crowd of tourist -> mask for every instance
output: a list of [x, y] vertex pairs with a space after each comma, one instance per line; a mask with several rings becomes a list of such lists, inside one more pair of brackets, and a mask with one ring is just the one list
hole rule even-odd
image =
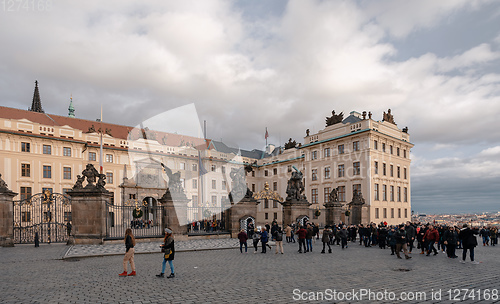
[[313, 239], [322, 240], [322, 253], [332, 253], [332, 245], [337, 245], [346, 250], [350, 244], [359, 242], [359, 246], [370, 247], [378, 247], [382, 249], [390, 249], [391, 254], [402, 260], [401, 251], [407, 259], [412, 259], [410, 255], [415, 248], [427, 256], [436, 255], [440, 252], [446, 253], [448, 258], [453, 259], [457, 258], [456, 249], [462, 249], [462, 257], [461, 262], [465, 263], [467, 252], [473, 265], [478, 263], [474, 260], [474, 249], [478, 244], [476, 234], [482, 238], [483, 246], [494, 246], [498, 244], [498, 228], [492, 227], [473, 228], [464, 223], [461, 227], [450, 225], [438, 225], [408, 222], [400, 225], [389, 225], [383, 222], [379, 224], [372, 223], [368, 225], [346, 225], [342, 223], [330, 226], [325, 226], [320, 237], [320, 229], [318, 225], [305, 222], [301, 225], [289, 225], [283, 231], [275, 221], [271, 225], [267, 224], [260, 229], [255, 229], [251, 222], [246, 230], [242, 229], [238, 236], [240, 243], [240, 252], [247, 251], [247, 240], [251, 239], [254, 247], [254, 253], [258, 253], [258, 245], [260, 241], [262, 248], [261, 254], [267, 252], [269, 238], [276, 242], [276, 253], [283, 252], [283, 233], [287, 243], [298, 243], [298, 253], [313, 252]]
[[206, 220], [197, 221], [193, 221], [189, 226], [189, 232], [192, 233], [201, 233], [218, 232], [223, 231], [225, 230], [225, 226], [224, 221], [218, 220], [210, 220], [204, 219]]

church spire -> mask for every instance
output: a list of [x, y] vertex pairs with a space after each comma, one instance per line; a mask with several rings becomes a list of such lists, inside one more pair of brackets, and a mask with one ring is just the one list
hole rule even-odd
[[72, 95], [70, 99], [70, 104], [68, 110], [68, 117], [75, 118], [75, 109], [72, 102]]
[[36, 79], [35, 83], [35, 87], [32, 104], [31, 108], [28, 110], [30, 111], [42, 113], [44, 113], [43, 109], [42, 108], [40, 96], [38, 86], [38, 82]]

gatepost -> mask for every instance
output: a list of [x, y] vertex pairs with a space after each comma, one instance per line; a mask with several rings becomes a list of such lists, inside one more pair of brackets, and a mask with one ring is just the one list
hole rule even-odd
[[0, 246], [7, 247], [14, 247], [13, 239], [14, 235], [13, 234], [13, 198], [18, 194], [10, 190], [9, 190], [7, 185], [2, 179], [0, 173]]

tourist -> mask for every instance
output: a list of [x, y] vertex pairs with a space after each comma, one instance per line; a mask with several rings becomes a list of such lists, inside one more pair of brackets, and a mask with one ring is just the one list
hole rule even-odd
[[347, 241], [348, 236], [348, 232], [345, 225], [344, 225], [340, 231], [339, 232], [339, 236], [341, 240], [342, 245], [342, 249], [347, 248], [348, 248]]
[[319, 239], [319, 226], [313, 223], [312, 222], [313, 230], [313, 235], [317, 236], [316, 237], [316, 239]]
[[475, 230], [470, 229], [467, 224], [464, 224], [462, 229], [459, 234], [459, 237], [462, 241], [463, 250], [461, 263], [465, 263], [468, 249], [469, 251], [471, 262], [473, 264], [480, 264], [474, 260], [474, 249], [478, 244], [475, 235], [479, 233]]
[[242, 248], [244, 245], [245, 249], [245, 253], [247, 253], [247, 242], [248, 238], [247, 234], [243, 228], [238, 235], [238, 238], [240, 242], [240, 253], [242, 253]]
[[490, 230], [490, 234], [491, 244], [493, 246], [497, 245], [498, 239], [498, 229], [496, 227], [492, 227]]
[[378, 240], [379, 248], [382, 249], [386, 249], [387, 239], [387, 231], [384, 226], [380, 225], [378, 231]]
[[125, 255], [123, 259], [123, 264], [124, 272], [119, 274], [119, 276], [127, 276], [127, 261], [128, 263], [129, 261], [131, 268], [132, 271], [128, 276], [135, 276], [136, 275], [134, 259], [134, 253], [135, 239], [130, 228], [127, 228], [125, 234], [124, 243], [125, 241], [126, 251]]
[[435, 229], [433, 225], [430, 225], [424, 236], [424, 238], [428, 243], [428, 248], [427, 255], [425, 256], [430, 256], [430, 252], [434, 252], [434, 255], [437, 255], [438, 253], [434, 245], [438, 243], [439, 239], [439, 234], [437, 230]]
[[171, 273], [167, 278], [174, 278], [175, 276], [174, 267], [173, 262], [175, 254], [175, 250], [173, 232], [171, 229], [167, 228], [165, 230], [164, 244], [161, 247], [164, 254], [164, 258], [162, 262], [162, 270], [160, 274], [156, 275], [158, 277], [163, 278], [164, 276], [167, 260], [168, 262], [170, 267]]
[[327, 245], [329, 249], [329, 253], [333, 253], [332, 252], [330, 245], [330, 235], [331, 231], [329, 228], [329, 226], [325, 226], [325, 228], [323, 231], [322, 239], [323, 247], [322, 251], [320, 252], [324, 254], [325, 252], [325, 245]]
[[312, 240], [314, 233], [313, 227], [308, 222], [307, 227], [306, 242], [307, 248], [306, 252], [312, 252]]
[[286, 242], [289, 243], [291, 242], [291, 237], [292, 229], [290, 225], [286, 225], [288, 226], [285, 229], [286, 238]]
[[284, 254], [283, 248], [283, 244], [282, 239], [283, 233], [281, 227], [277, 226], [277, 228], [273, 235], [274, 239], [275, 239], [276, 249], [275, 255], [276, 253], [277, 255], [280, 251], [282, 255], [283, 254]]
[[268, 233], [266, 229], [267, 228], [262, 228], [261, 238], [262, 248], [262, 252], [260, 252], [265, 254], [268, 251], [266, 251], [268, 244], [267, 246], [268, 238]]
[[408, 254], [407, 243], [407, 236], [405, 228], [405, 225], [401, 224], [399, 227], [399, 229], [396, 233], [396, 254], [398, 259], [402, 259], [400, 255], [401, 248], [403, 251], [406, 259], [410, 259], [411, 258]]
[[396, 232], [394, 227], [391, 227], [390, 231], [388, 233], [388, 243], [391, 249], [391, 255], [395, 255], [396, 251], [396, 247], [397, 243], [396, 238]]
[[406, 224], [405, 228], [407, 236], [407, 243], [409, 248], [409, 253], [412, 253], [412, 250], [414, 246], [414, 242], [416, 234], [416, 231], [414, 226], [408, 221]]
[[479, 235], [482, 237], [483, 241], [483, 246], [489, 246], [489, 237], [490, 233], [486, 226], [482, 226], [484, 227], [480, 230]]
[[255, 230], [253, 234], [252, 235], [253, 244], [254, 248], [255, 249], [254, 254], [256, 254], [258, 250], [258, 245], [260, 238], [260, 234], [258, 230]]
[[455, 255], [455, 251], [457, 243], [458, 238], [458, 234], [455, 228], [456, 227], [450, 226], [448, 230], [444, 232], [443, 239], [444, 239], [443, 243], [446, 245], [447, 253], [448, 258], [456, 258], [459, 257]]
[[302, 246], [304, 249], [304, 253], [306, 253], [306, 246], [305, 242], [307, 233], [307, 231], [303, 226], [297, 231], [299, 248], [298, 252], [301, 253], [302, 253]]

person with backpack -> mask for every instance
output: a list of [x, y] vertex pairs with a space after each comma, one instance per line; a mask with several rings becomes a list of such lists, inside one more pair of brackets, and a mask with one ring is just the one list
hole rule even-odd
[[282, 255], [283, 253], [284, 255], [283, 246], [283, 233], [281, 227], [278, 226], [274, 232], [273, 235], [275, 241], [276, 249], [275, 254], [278, 254], [280, 251]]

